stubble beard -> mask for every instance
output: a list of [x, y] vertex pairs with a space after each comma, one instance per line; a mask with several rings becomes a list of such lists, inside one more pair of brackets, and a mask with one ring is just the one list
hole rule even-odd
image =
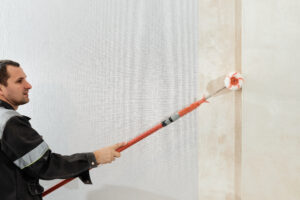
[[29, 102], [29, 98], [27, 97], [25, 97], [20, 100], [18, 100], [16, 101], [17, 100], [13, 101], [13, 103], [16, 107], [17, 106], [23, 105]]

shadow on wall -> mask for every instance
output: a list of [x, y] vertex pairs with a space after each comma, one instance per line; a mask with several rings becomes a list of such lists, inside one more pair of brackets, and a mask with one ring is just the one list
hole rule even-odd
[[[222, 75], [224, 76], [221, 76], [215, 79], [210, 81], [207, 85], [206, 89], [209, 94], [213, 94], [218, 90], [224, 87], [225, 86], [224, 81], [226, 77], [226, 75]], [[230, 91], [231, 90], [228, 89], [224, 90], [215, 95], [215, 96], [219, 96], [229, 93]]]
[[87, 200], [135, 200], [176, 200], [176, 199], [152, 193], [148, 191], [144, 191], [139, 189], [121, 186], [119, 186], [107, 185], [98, 190], [97, 190], [89, 192], [88, 191]]

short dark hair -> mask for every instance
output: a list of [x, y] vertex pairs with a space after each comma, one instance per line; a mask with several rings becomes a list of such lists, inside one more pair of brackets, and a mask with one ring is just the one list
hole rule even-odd
[[7, 86], [7, 81], [9, 77], [9, 75], [7, 71], [7, 66], [9, 65], [17, 67], [21, 66], [20, 65], [20, 64], [14, 61], [10, 60], [0, 60], [0, 84], [3, 84], [1, 85]]

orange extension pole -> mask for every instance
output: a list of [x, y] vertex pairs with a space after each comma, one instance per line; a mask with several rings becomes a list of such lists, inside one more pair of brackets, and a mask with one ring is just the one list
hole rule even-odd
[[[139, 135], [133, 139], [127, 142], [127, 144], [117, 149], [116, 151], [121, 152], [131, 146], [150, 135], [160, 129], [168, 125], [181, 117], [194, 110], [202, 104], [203, 103], [208, 101], [206, 100], [212, 96], [211, 94], [209, 97], [204, 97], [200, 100], [195, 102], [189, 106], [172, 115], [168, 118], [150, 129]], [[43, 197], [47, 195], [60, 187], [71, 181], [76, 178], [72, 178], [64, 180], [45, 191], [42, 195]], [[218, 90], [215, 94], [224, 89], [226, 88], [221, 88], [223, 89]]]
[[[232, 72], [226, 77], [225, 82], [225, 87], [221, 88], [214, 93], [209, 95], [206, 98], [205, 96], [200, 100], [193, 103], [189, 106], [172, 115], [168, 118], [150, 129], [131, 140], [125, 145], [117, 149], [116, 151], [121, 152], [136, 143], [150, 135], [160, 129], [168, 125], [181, 117], [194, 110], [202, 104], [202, 103], [207, 102], [207, 98], [208, 99], [220, 92], [226, 88], [233, 90], [240, 89], [242, 85], [243, 81], [243, 80], [242, 76], [238, 73], [236, 72]], [[43, 197], [47, 195], [60, 187], [73, 180], [75, 178], [72, 178], [62, 181], [54, 186], [45, 191], [42, 195]]]

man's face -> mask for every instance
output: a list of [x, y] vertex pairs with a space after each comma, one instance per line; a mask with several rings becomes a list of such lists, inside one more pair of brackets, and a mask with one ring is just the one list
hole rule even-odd
[[25, 104], [29, 102], [29, 97], [28, 93], [32, 86], [28, 83], [26, 79], [26, 75], [23, 71], [21, 67], [16, 67], [8, 65], [7, 68], [7, 72], [9, 75], [9, 77], [7, 81], [7, 86], [1, 85], [0, 83], [0, 96], [9, 103], [16, 109], [19, 105], [21, 105]]

